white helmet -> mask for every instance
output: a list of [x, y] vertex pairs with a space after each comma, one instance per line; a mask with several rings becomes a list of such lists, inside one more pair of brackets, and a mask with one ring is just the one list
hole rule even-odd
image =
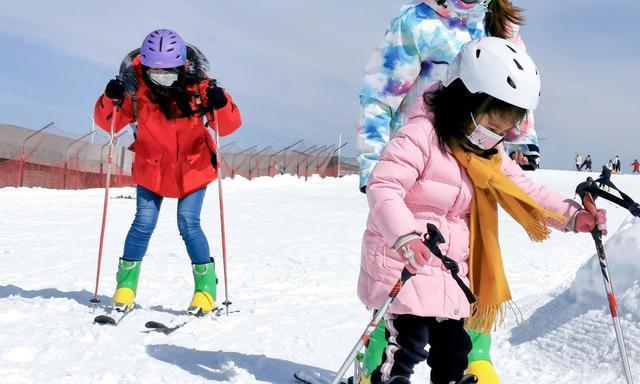
[[537, 107], [540, 95], [541, 84], [539, 74], [535, 64], [526, 52], [509, 41], [494, 37], [485, 37], [467, 43], [449, 66], [444, 83], [446, 87], [459, 77], [470, 92], [475, 93], [482, 92], [508, 103], [529, 110], [533, 110]]

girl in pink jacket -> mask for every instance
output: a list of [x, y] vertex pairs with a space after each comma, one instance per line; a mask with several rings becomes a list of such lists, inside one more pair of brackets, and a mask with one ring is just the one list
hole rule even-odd
[[[564, 231], [588, 232], [596, 225], [605, 230], [606, 212], [600, 209], [595, 218], [575, 202], [532, 182], [498, 144], [510, 130], [516, 129], [528, 110], [535, 110], [540, 95], [540, 79], [535, 64], [525, 52], [510, 42], [499, 38], [486, 37], [467, 44], [449, 67], [445, 83], [434, 83], [414, 106], [408, 121], [386, 147], [366, 184], [370, 212], [363, 240], [358, 296], [368, 308], [380, 308], [405, 266], [415, 274], [403, 287], [385, 318], [388, 345], [385, 350], [382, 364], [371, 377], [371, 383], [408, 383], [416, 363], [426, 360], [430, 366], [432, 384], [453, 384], [462, 378], [471, 346], [469, 337], [463, 326], [466, 318], [468, 329], [487, 332], [502, 318], [505, 304], [511, 299], [502, 264], [497, 234], [498, 204], [523, 226], [533, 240], [540, 241], [549, 235], [548, 225]], [[477, 300], [473, 308], [451, 274], [423, 243], [427, 223], [436, 224], [446, 241], [440, 247], [443, 253], [458, 263], [462, 280], [472, 288]]]

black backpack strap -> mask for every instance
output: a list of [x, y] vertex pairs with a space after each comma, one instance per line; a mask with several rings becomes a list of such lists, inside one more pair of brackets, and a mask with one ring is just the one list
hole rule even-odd
[[137, 123], [138, 117], [138, 99], [136, 94], [134, 93], [135, 94], [131, 95], [132, 106], [133, 118], [133, 123]]

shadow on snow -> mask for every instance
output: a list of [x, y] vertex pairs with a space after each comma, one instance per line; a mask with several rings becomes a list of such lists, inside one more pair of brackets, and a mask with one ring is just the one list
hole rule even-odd
[[[55, 298], [72, 300], [79, 304], [93, 309], [94, 305], [90, 301], [93, 296], [93, 293], [86, 290], [76, 291], [63, 291], [53, 288], [47, 288], [36, 290], [26, 290], [11, 284], [4, 286], [0, 286], [0, 298], [8, 298], [12, 296], [16, 296], [30, 299], [37, 298], [50, 299]], [[176, 315], [181, 315], [185, 313], [185, 311], [170, 309], [160, 305], [156, 305], [151, 307], [145, 308], [153, 311], [169, 313]], [[98, 298], [100, 301], [101, 305], [109, 305], [112, 298], [105, 295], [99, 295]]]
[[293, 373], [300, 371], [317, 373], [323, 377], [333, 378], [334, 373], [330, 371], [281, 359], [272, 358], [262, 355], [251, 355], [234, 352], [214, 351], [201, 351], [173, 345], [147, 345], [147, 353], [151, 356], [162, 361], [173, 364], [194, 375], [200, 376], [208, 380], [227, 381], [238, 375], [235, 367], [246, 371], [260, 381], [281, 384], [289, 384], [297, 382], [293, 377]]

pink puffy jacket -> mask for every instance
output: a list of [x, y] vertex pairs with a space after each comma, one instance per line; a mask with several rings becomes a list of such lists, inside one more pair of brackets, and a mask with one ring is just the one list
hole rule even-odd
[[[413, 107], [407, 123], [387, 145], [367, 183], [367, 195], [370, 211], [363, 239], [358, 287], [358, 294], [362, 302], [369, 308], [380, 308], [397, 280], [404, 265], [404, 258], [393, 248], [400, 238], [413, 232], [425, 233], [427, 223], [436, 224], [447, 242], [441, 245], [442, 252], [459, 263], [460, 275], [467, 284], [469, 248], [469, 218], [473, 187], [467, 173], [455, 159], [449, 150], [442, 151], [432, 124], [433, 117], [420, 98]], [[425, 269], [410, 279], [402, 289], [390, 308], [390, 313], [440, 317], [455, 319], [469, 317], [470, 306], [465, 296], [449, 272], [441, 270], [441, 261], [433, 256]], [[569, 219], [581, 206], [576, 202], [535, 184], [502, 150], [502, 171], [539, 204], [547, 209], [558, 213]], [[566, 223], [549, 223], [558, 229], [565, 230]]]

